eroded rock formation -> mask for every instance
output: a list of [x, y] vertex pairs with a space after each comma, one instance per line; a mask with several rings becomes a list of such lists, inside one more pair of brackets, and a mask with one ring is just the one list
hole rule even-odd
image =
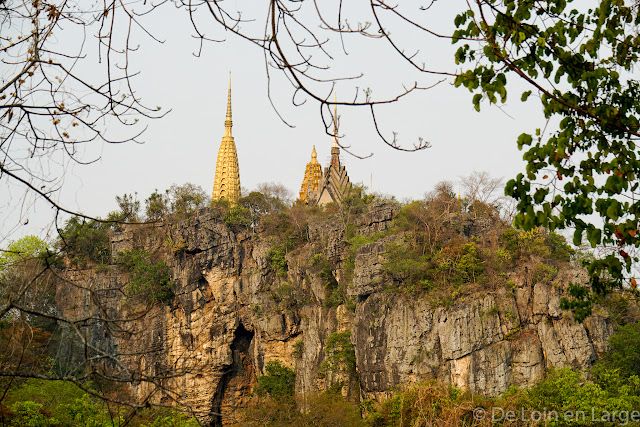
[[[325, 283], [310, 260], [319, 247], [329, 260], [339, 281], [344, 279], [341, 265], [348, 245], [342, 238], [344, 226], [332, 218], [310, 223], [308, 230], [311, 243], [288, 254], [288, 277], [279, 277], [272, 271], [268, 258], [269, 244], [257, 234], [232, 231], [206, 209], [186, 221], [172, 225], [160, 224], [138, 228], [128, 227], [113, 235], [113, 253], [140, 246], [167, 262], [175, 282], [175, 296], [170, 303], [153, 305], [141, 299], [126, 298], [121, 290], [128, 277], [115, 267], [69, 271], [70, 281], [58, 287], [58, 304], [66, 315], [78, 319], [89, 315], [140, 319], [121, 323], [87, 322], [88, 341], [114, 355], [121, 365], [117, 369], [131, 371], [132, 389], [138, 398], [186, 403], [209, 423], [218, 424], [233, 416], [235, 409], [250, 403], [252, 389], [269, 361], [279, 360], [296, 370], [296, 395], [302, 406], [305, 396], [341, 382], [344, 394], [357, 399], [381, 398], [406, 385], [433, 378], [491, 396], [504, 392], [510, 386], [528, 386], [541, 377], [546, 368], [563, 366], [588, 367], [604, 349], [613, 324], [602, 309], [581, 324], [573, 323], [571, 315], [559, 309], [559, 301], [568, 282], [585, 281], [582, 271], [561, 271], [553, 282], [533, 282], [530, 273], [513, 271], [507, 287], [477, 286], [477, 291], [441, 304], [388, 291], [389, 279], [382, 272], [385, 256], [385, 239], [362, 246], [356, 254], [353, 280], [347, 291], [356, 306], [327, 307]], [[326, 358], [325, 347], [331, 334], [350, 331], [356, 358], [356, 376], [338, 372], [323, 372], [321, 367]], [[373, 207], [356, 222], [356, 232], [368, 234], [386, 230], [399, 209], [394, 205], [382, 204]], [[82, 350], [70, 348], [68, 358], [77, 357]]]

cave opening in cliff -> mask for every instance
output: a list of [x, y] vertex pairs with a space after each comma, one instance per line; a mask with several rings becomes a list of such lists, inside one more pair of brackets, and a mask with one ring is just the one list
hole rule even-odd
[[236, 353], [241, 354], [247, 354], [254, 336], [254, 332], [246, 329], [241, 322], [236, 329], [234, 339], [231, 345], [231, 349], [234, 354], [234, 361], [236, 357]]
[[254, 332], [246, 329], [242, 323], [239, 323], [238, 327], [236, 328], [233, 341], [230, 347], [232, 354], [232, 363], [228, 366], [219, 382], [213, 401], [214, 426], [222, 426], [225, 419], [228, 421], [233, 418], [236, 410], [244, 407], [246, 403], [242, 400], [238, 400], [238, 396], [250, 396], [252, 387], [255, 383], [255, 370], [251, 353], [251, 347], [254, 336]]

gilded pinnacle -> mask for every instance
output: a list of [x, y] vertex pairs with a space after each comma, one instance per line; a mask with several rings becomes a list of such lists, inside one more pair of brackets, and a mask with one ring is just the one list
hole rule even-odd
[[240, 196], [240, 186], [239, 167], [236, 148], [232, 132], [231, 103], [231, 82], [229, 77], [228, 101], [225, 125], [225, 134], [220, 145], [216, 165], [213, 193], [213, 200], [227, 199], [233, 206], [237, 202]]
[[337, 104], [337, 93], [335, 94], [334, 115], [334, 124], [333, 137], [332, 148], [339, 148], [338, 139], [338, 125]]
[[306, 203], [315, 203], [318, 193], [323, 174], [321, 166], [317, 160], [317, 154], [314, 145], [312, 152], [311, 161], [307, 164], [299, 195], [300, 200]]
[[232, 118], [231, 95], [231, 74], [230, 72], [229, 76], [228, 99], [227, 110], [226, 114], [225, 127], [225, 136], [232, 136]]

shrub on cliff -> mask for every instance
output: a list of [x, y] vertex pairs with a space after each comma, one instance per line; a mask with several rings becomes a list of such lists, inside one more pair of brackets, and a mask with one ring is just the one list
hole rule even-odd
[[241, 229], [250, 227], [252, 225], [252, 221], [249, 209], [248, 209], [241, 205], [235, 205], [230, 208], [223, 218], [226, 225], [231, 229], [235, 231], [239, 231]]
[[168, 302], [174, 297], [173, 288], [174, 284], [171, 280], [170, 269], [164, 261], [160, 261], [156, 263], [152, 262], [150, 254], [144, 250], [136, 249], [122, 251], [116, 256], [116, 261], [124, 270], [130, 274], [130, 281], [127, 288], [128, 296], [142, 295], [154, 302]]
[[483, 282], [486, 278], [484, 274], [486, 269], [486, 256], [475, 242], [471, 241], [467, 243], [463, 240], [455, 239], [439, 250], [433, 253], [422, 254], [405, 241], [387, 244], [387, 260], [384, 264], [382, 271], [392, 278], [398, 289], [407, 292], [429, 291], [435, 288], [446, 289], [453, 286], [469, 283]]
[[288, 264], [285, 258], [287, 251], [287, 246], [283, 244], [273, 246], [267, 253], [266, 257], [272, 269], [278, 276], [282, 277], [286, 277], [288, 269]]
[[310, 260], [310, 271], [318, 276], [322, 281], [325, 291], [325, 299], [324, 303], [325, 307], [337, 307], [345, 302], [345, 298], [346, 286], [339, 284], [333, 272], [333, 269], [331, 264], [323, 254], [314, 254]]
[[346, 374], [351, 377], [356, 377], [356, 363], [355, 348], [351, 341], [351, 331], [348, 330], [341, 333], [333, 333], [329, 335], [324, 351], [325, 353], [325, 359], [319, 368], [319, 374], [322, 376], [329, 372]]
[[295, 391], [295, 379], [296, 375], [294, 370], [284, 365], [281, 361], [276, 360], [268, 362], [265, 367], [266, 375], [257, 378], [258, 383], [255, 389], [255, 393], [259, 396], [269, 396], [276, 399], [284, 398], [293, 396]]
[[488, 287], [504, 285], [509, 272], [528, 266], [533, 273], [533, 280], [552, 280], [560, 267], [569, 263], [575, 253], [562, 236], [541, 228], [525, 231], [515, 229], [499, 217], [499, 207], [496, 202], [487, 203], [474, 199], [462, 199], [456, 196], [450, 184], [445, 182], [437, 185], [435, 190], [427, 194], [424, 200], [412, 201], [404, 205], [394, 223], [397, 228], [397, 238], [386, 243], [386, 259], [382, 270], [394, 282], [387, 290], [408, 292], [413, 294], [426, 291], [447, 294], [454, 297], [464, 291], [468, 284], [478, 284]]
[[366, 207], [375, 201], [376, 196], [372, 194], [365, 194], [365, 188], [361, 185], [354, 185], [351, 189], [349, 195], [344, 198], [339, 206], [339, 209], [343, 215], [351, 215], [351, 216], [360, 214], [365, 211]]
[[[472, 215], [464, 212], [463, 201], [456, 196], [449, 182], [440, 182], [433, 191], [427, 194], [423, 200], [412, 201], [402, 206], [399, 214], [394, 223], [404, 235], [404, 244], [418, 257], [424, 255], [432, 255], [448, 245], [449, 241], [459, 239], [462, 233], [456, 222]], [[494, 213], [485, 215], [491, 217]]]
[[166, 190], [164, 194], [160, 193], [156, 188], [153, 193], [145, 200], [145, 213], [147, 221], [154, 221], [163, 219], [167, 214], [169, 210], [169, 203], [170, 203], [168, 194], [170, 190]]
[[308, 241], [307, 230], [309, 216], [314, 209], [297, 203], [296, 205], [281, 211], [272, 212], [261, 219], [260, 226], [262, 234], [267, 239], [280, 243], [286, 244], [290, 249], [302, 245]]
[[108, 215], [107, 219], [111, 221], [130, 222], [136, 222], [140, 220], [140, 202], [137, 198], [137, 191], [134, 195], [125, 193], [121, 196], [116, 196], [116, 200], [119, 210], [112, 212]]
[[67, 221], [64, 227], [60, 230], [57, 245], [73, 264], [79, 267], [84, 267], [89, 262], [101, 264], [105, 264], [109, 262], [111, 255], [110, 237], [109, 234], [110, 224], [92, 220], [87, 220], [78, 216], [74, 216]]
[[500, 238], [500, 243], [503, 248], [508, 251], [512, 260], [517, 261], [527, 261], [533, 258], [536, 258], [551, 262], [557, 265], [569, 262], [576, 251], [568, 245], [564, 237], [555, 233], [542, 228], [537, 228], [526, 231], [518, 230], [510, 227], [503, 232]]
[[233, 205], [226, 199], [215, 200], [210, 203], [210, 206], [217, 218], [223, 220], [227, 226], [236, 231], [245, 228], [255, 228], [266, 218], [274, 216], [278, 217], [279, 214], [284, 213], [285, 219], [288, 208], [285, 202], [276, 196], [262, 193], [258, 191], [252, 191], [247, 195], [242, 197], [238, 200], [237, 204]]
[[283, 211], [287, 208], [286, 202], [277, 197], [262, 193], [258, 191], [252, 191], [246, 196], [240, 198], [238, 204], [247, 210], [249, 221], [249, 225], [253, 226], [257, 226], [262, 218], [268, 215]]
[[196, 210], [209, 204], [210, 198], [207, 193], [204, 192], [200, 186], [189, 183], [186, 183], [181, 186], [174, 184], [170, 187], [169, 192], [171, 199], [171, 213], [181, 218], [184, 218], [189, 215], [193, 214]]
[[596, 365], [596, 374], [608, 369], [617, 369], [623, 377], [629, 377], [634, 375], [640, 377], [640, 322], [637, 322], [619, 326], [613, 335], [609, 338], [609, 344], [610, 348], [608, 352], [602, 355], [601, 361]]
[[417, 253], [408, 245], [402, 243], [388, 243], [386, 246], [386, 257], [387, 261], [384, 263], [382, 271], [397, 283], [401, 284], [401, 288], [412, 291], [421, 290], [428, 290], [434, 285], [437, 272], [437, 265], [428, 255]]

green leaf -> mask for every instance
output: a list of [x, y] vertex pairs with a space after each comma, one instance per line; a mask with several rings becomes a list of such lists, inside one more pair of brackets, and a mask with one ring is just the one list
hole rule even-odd
[[599, 229], [591, 229], [587, 231], [587, 238], [592, 247], [596, 247], [601, 241], [601, 230]]
[[573, 236], [573, 244], [576, 246], [580, 246], [582, 243], [582, 230], [576, 228], [576, 229]]
[[517, 145], [518, 143], [518, 149], [522, 149], [524, 145], [531, 145], [533, 139], [531, 135], [526, 133], [522, 133], [518, 138]]
[[482, 94], [475, 94], [473, 98], [473, 102], [475, 110], [479, 112], [480, 110], [480, 102], [482, 98]]

